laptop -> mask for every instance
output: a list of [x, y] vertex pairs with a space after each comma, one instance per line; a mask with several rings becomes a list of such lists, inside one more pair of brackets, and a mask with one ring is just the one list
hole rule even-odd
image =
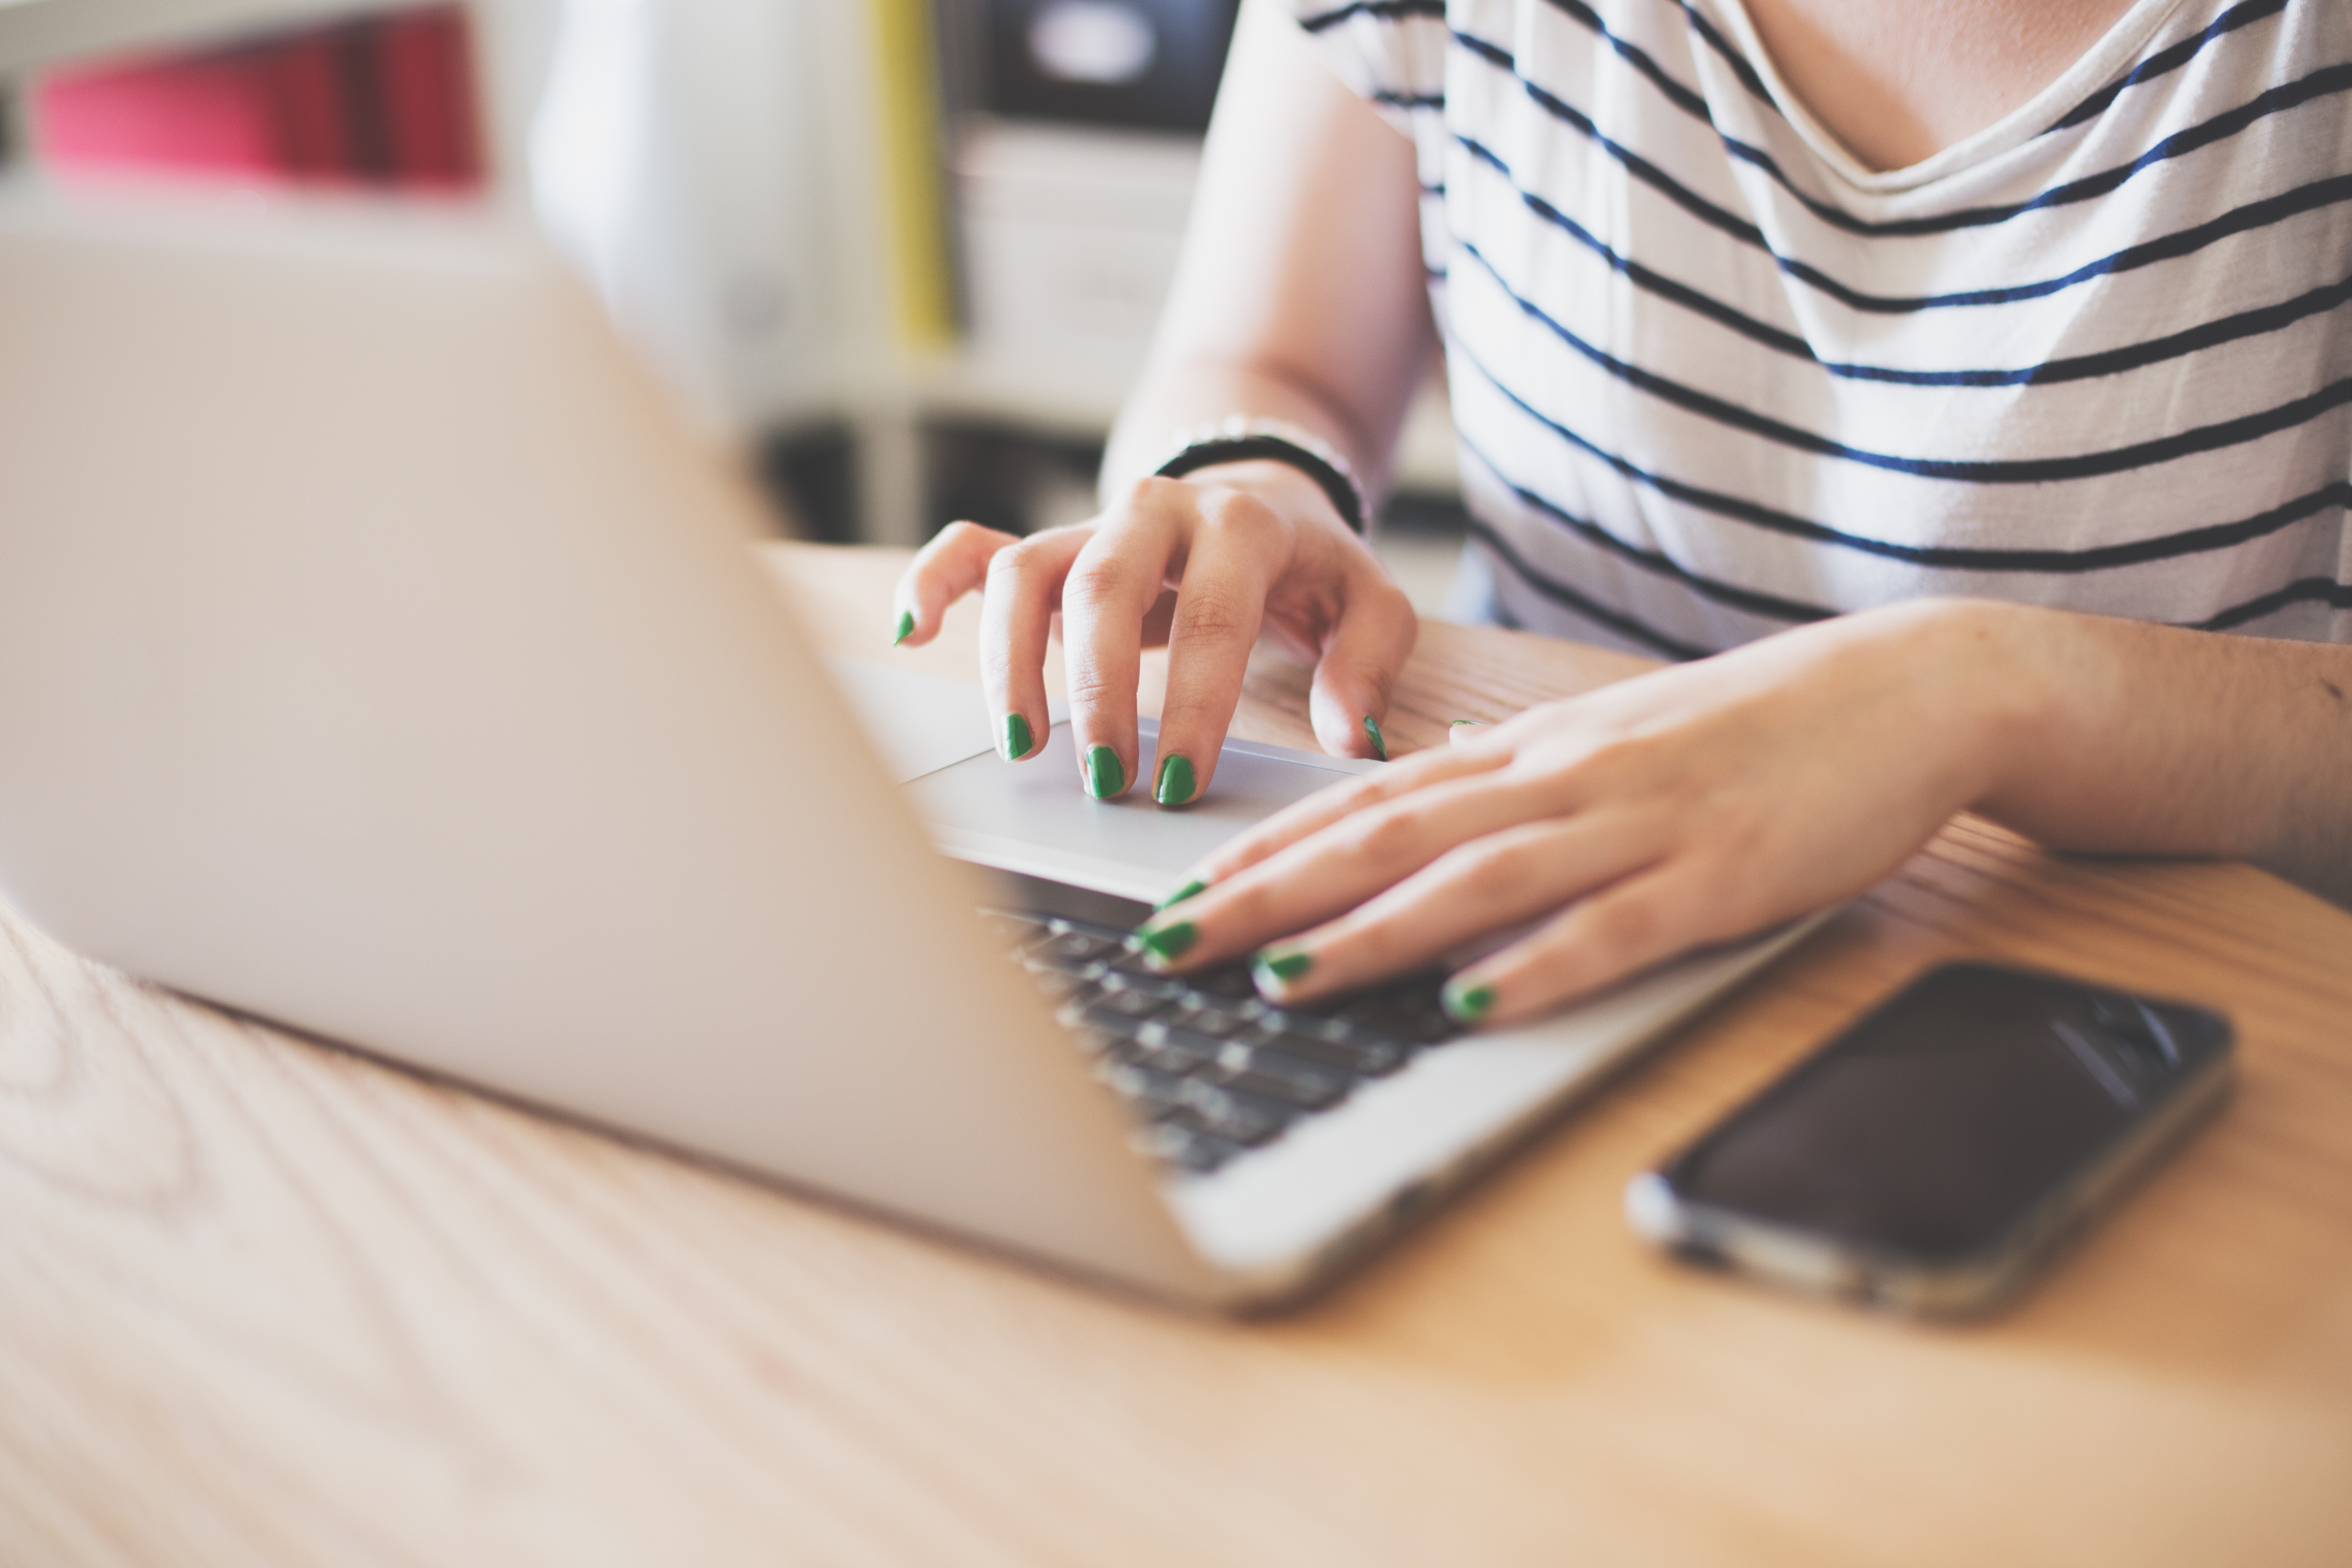
[[482, 215], [97, 204], [17, 190], [0, 210], [0, 895], [78, 952], [221, 1005], [992, 1248], [1184, 1302], [1242, 1310], [1291, 1302], [1372, 1247], [1637, 1050], [1797, 941], [1801, 928], [1685, 961], [1538, 1025], [1462, 1037], [1433, 1005], [1433, 976], [1301, 1011], [1265, 1008], [1230, 971], [1182, 984], [1146, 972], [1119, 939], [1211, 843], [1367, 763], [1230, 743], [1207, 801], [1182, 814], [1082, 795], [1065, 724], [1037, 763], [999, 762], [971, 688], [813, 652], [751, 555], [759, 502], [675, 421], [581, 289], [521, 231]]

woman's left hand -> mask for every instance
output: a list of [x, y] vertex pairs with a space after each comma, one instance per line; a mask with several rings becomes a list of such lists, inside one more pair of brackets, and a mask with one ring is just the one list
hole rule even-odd
[[1255, 952], [1259, 989], [1272, 1000], [1301, 1001], [1420, 967], [1480, 935], [1539, 919], [1543, 923], [1457, 973], [1445, 990], [1447, 1009], [1464, 1022], [1501, 1023], [1534, 1016], [1694, 947], [1744, 936], [1854, 894], [1896, 867], [1957, 811], [1985, 796], [2028, 718], [2030, 679], [2000, 637], [1998, 609], [1929, 600], [1887, 607], [1790, 631], [1705, 660], [1647, 673], [1578, 698], [1548, 703], [1302, 801], [1231, 843], [1194, 872], [1206, 889], [1157, 914], [1141, 931], [1146, 952], [1178, 972]]

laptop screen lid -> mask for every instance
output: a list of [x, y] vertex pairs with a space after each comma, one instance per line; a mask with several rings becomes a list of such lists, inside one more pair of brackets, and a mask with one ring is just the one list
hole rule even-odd
[[755, 507], [670, 419], [582, 292], [531, 243], [488, 219], [76, 206], [16, 194], [0, 203], [0, 893], [78, 951], [236, 1008], [1008, 1247], [1184, 1297], [1220, 1291], [1171, 1221], [1112, 1105], [971, 917], [978, 885], [931, 851], [743, 548]]

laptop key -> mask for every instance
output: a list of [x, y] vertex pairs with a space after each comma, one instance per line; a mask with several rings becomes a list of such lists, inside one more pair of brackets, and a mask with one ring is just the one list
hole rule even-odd
[[1156, 1021], [1146, 1024], [1138, 1034], [1137, 1043], [1153, 1067], [1171, 1073], [1184, 1074], [1193, 1073], [1217, 1061], [1223, 1042], [1164, 1022]]
[[1103, 1025], [1120, 1019], [1140, 1022], [1154, 1020], [1179, 1011], [1179, 1004], [1174, 999], [1128, 989], [1105, 989], [1085, 1007], [1085, 1015], [1089, 1021]]
[[1168, 1119], [1169, 1122], [1206, 1131], [1244, 1147], [1263, 1146], [1286, 1129], [1299, 1113], [1277, 1102], [1263, 1100], [1195, 1082], [1187, 1085], [1183, 1102]]
[[1357, 998], [1340, 1010], [1337, 1016], [1353, 1026], [1417, 1046], [1433, 1045], [1463, 1033], [1460, 1027], [1444, 1013], [1441, 1003], [1442, 983], [1433, 978], [1404, 986], [1388, 988]]
[[1285, 1132], [1295, 1117], [1284, 1113], [1275, 1103], [1252, 1100], [1236, 1095], [1209, 1121], [1208, 1131], [1247, 1148], [1260, 1147]]
[[1212, 1079], [1219, 1087], [1239, 1090], [1309, 1110], [1323, 1110], [1343, 1099], [1353, 1086], [1348, 1074], [1299, 1058], [1264, 1049], [1253, 1049], [1229, 1045]]
[[1107, 989], [1131, 991], [1141, 994], [1172, 1000], [1189, 997], [1191, 989], [1181, 980], [1160, 976], [1131, 973], [1110, 967], [1100, 975], [1101, 982]]
[[1124, 929], [1102, 925], [1095, 922], [1069, 917], [1054, 916], [1050, 922], [1056, 931], [1066, 931], [1085, 936], [1106, 944], [1106, 952], [1124, 949], [1131, 932]]
[[1231, 965], [1185, 977], [1195, 990], [1209, 996], [1226, 998], [1257, 1006], [1261, 1005], [1251, 973], [1245, 966]]
[[1102, 963], [1118, 951], [1117, 944], [1084, 931], [1054, 931], [1025, 944], [1020, 952], [1024, 962], [1031, 966], [1079, 971]]
[[1118, 1013], [1089, 1007], [1063, 1013], [1060, 1019], [1066, 1026], [1077, 1030], [1082, 1036], [1092, 1035], [1109, 1040], [1137, 1040], [1152, 1020], [1133, 1018]]
[[1118, 951], [1105, 955], [1105, 962], [1113, 972], [1139, 977], [1162, 978], [1161, 973], [1151, 966], [1143, 951], [1133, 945], [1131, 940], [1122, 942]]
[[1088, 1031], [1094, 1037], [1089, 1047], [1104, 1064], [1128, 1064], [1150, 1065], [1152, 1047], [1137, 1036], [1097, 1034]]
[[1295, 1008], [1267, 1009], [1263, 1017], [1265, 1025], [1283, 1033], [1320, 1039], [1337, 1041], [1349, 1038], [1352, 1031], [1351, 1026], [1339, 1019], [1299, 1011]]
[[1402, 1066], [1411, 1054], [1406, 1046], [1395, 1041], [1359, 1031], [1339, 1039], [1294, 1034], [1272, 1028], [1257, 1028], [1241, 1037], [1244, 1042], [1254, 1047], [1263, 1047], [1360, 1077], [1381, 1077]]
[[1113, 1060], [1099, 1070], [1102, 1079], [1150, 1118], [1162, 1116], [1181, 1105], [1185, 1079], [1139, 1063]]
[[1223, 1040], [1245, 1037], [1259, 1027], [1254, 1016], [1213, 1006], [1203, 1006], [1196, 997], [1180, 1016], [1183, 1026], [1203, 1036]]

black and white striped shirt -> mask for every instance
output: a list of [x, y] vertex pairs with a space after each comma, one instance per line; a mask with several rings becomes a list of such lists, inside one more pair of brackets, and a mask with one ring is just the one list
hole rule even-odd
[[1841, 611], [1930, 593], [1986, 596], [2267, 636], [2352, 642], [2352, 4], [2345, 0], [2140, 0], [2084, 58], [2000, 123], [1910, 168], [1873, 174], [1848, 154], [1781, 84], [1737, 0], [1288, 0], [1341, 75], [1413, 137], [1422, 171], [1425, 254], [1444, 332], [1466, 490], [1500, 619], [1664, 656], [1692, 657]]

